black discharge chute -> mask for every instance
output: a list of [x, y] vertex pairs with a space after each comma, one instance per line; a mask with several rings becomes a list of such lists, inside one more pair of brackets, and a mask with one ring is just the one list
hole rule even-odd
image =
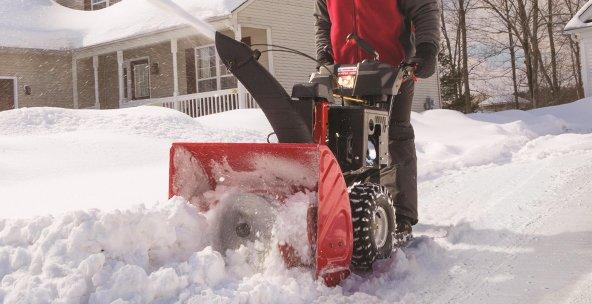
[[233, 75], [238, 79], [257, 102], [269, 121], [280, 143], [313, 143], [312, 133], [297, 109], [294, 108], [290, 96], [276, 79], [255, 59], [253, 51], [250, 47], [223, 34], [217, 32], [215, 41], [218, 54], [221, 60]]

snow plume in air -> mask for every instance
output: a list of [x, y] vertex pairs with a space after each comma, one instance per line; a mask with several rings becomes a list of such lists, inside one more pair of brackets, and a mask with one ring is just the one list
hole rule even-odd
[[199, 32], [213, 40], [215, 39], [215, 34], [216, 30], [212, 26], [205, 22], [193, 16], [189, 12], [178, 5], [171, 0], [148, 0], [151, 4], [165, 11], [182, 19], [197, 30]]

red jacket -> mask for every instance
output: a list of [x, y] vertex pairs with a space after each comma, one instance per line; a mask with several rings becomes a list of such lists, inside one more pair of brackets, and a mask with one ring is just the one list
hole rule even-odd
[[439, 12], [437, 2], [433, 0], [317, 0], [316, 6], [317, 48], [317, 55], [320, 60], [329, 45], [331, 55], [336, 63], [356, 63], [366, 59], [373, 59], [374, 56], [361, 49], [354, 40], [346, 40], [349, 34], [354, 33], [372, 46], [380, 54], [380, 61], [397, 66], [408, 57], [413, 55], [415, 45], [422, 43], [430, 43], [437, 47], [439, 43]]

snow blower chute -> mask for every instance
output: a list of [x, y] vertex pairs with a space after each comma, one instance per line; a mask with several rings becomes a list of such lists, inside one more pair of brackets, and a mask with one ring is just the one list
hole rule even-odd
[[[270, 229], [275, 217], [270, 210], [280, 205], [290, 203], [289, 197], [302, 191], [317, 198], [307, 204], [307, 229], [301, 233], [307, 236], [309, 252], [303, 252], [286, 243], [276, 244], [288, 266], [309, 265], [316, 269], [316, 276], [323, 278], [327, 285], [334, 286], [348, 276], [351, 268], [370, 268], [376, 259], [389, 257], [394, 245], [394, 207], [384, 187], [386, 172], [394, 169], [388, 156], [388, 123], [390, 99], [398, 93], [402, 81], [411, 76], [411, 69], [406, 66], [395, 67], [375, 61], [368, 61], [354, 65], [339, 65], [323, 67], [311, 77], [310, 83], [295, 85], [291, 97], [273, 76], [257, 60], [261, 52], [217, 32], [215, 42], [220, 59], [245, 87], [257, 102], [272, 126], [280, 143], [274, 144], [244, 143], [174, 143], [171, 149], [169, 191], [170, 196], [182, 196], [203, 210], [208, 210], [215, 204], [225, 203], [221, 216], [221, 227], [218, 232], [217, 249], [224, 253], [225, 249], [234, 249], [242, 243], [270, 239]], [[224, 198], [212, 197], [211, 192], [224, 192]]]

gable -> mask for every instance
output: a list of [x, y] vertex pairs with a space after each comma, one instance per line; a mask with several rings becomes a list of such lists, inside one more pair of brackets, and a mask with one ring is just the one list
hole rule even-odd
[[592, 27], [592, 0], [590, 0], [585, 4], [584, 4], [580, 10], [573, 17], [566, 25], [564, 30], [568, 32], [575, 31], [587, 28]]

